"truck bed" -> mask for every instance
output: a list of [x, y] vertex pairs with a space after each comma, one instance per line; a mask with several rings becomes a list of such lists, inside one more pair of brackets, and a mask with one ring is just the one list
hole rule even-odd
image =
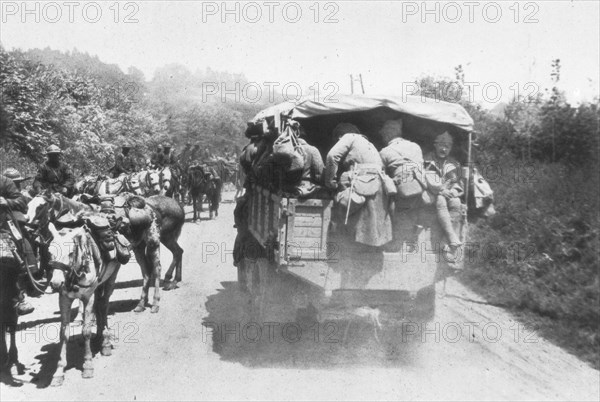
[[371, 249], [370, 253], [360, 254], [358, 264], [355, 252], [351, 258], [348, 248], [353, 246], [336, 242], [330, 231], [332, 200], [314, 199], [302, 199], [280, 196], [258, 186], [252, 188], [249, 229], [262, 246], [270, 252], [266, 253], [279, 270], [321, 289], [327, 294], [340, 292], [373, 290], [388, 291], [405, 291], [413, 293], [433, 284], [440, 255], [432, 251], [437, 247], [432, 242], [431, 228], [424, 228], [418, 235], [417, 247], [398, 252], [385, 252], [381, 249]]

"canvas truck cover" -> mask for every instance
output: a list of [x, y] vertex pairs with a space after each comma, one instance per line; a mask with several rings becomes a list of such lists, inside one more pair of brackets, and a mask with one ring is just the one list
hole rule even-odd
[[425, 97], [412, 95], [400, 97], [380, 96], [348, 95], [337, 94], [326, 100], [307, 97], [295, 102], [288, 101], [265, 109], [257, 114], [249, 123], [254, 124], [260, 124], [267, 119], [273, 119], [277, 120], [282, 116], [286, 116], [292, 119], [303, 119], [327, 115], [367, 111], [380, 108], [386, 108], [416, 117], [436, 122], [448, 124], [466, 132], [473, 130], [473, 120], [461, 105]]

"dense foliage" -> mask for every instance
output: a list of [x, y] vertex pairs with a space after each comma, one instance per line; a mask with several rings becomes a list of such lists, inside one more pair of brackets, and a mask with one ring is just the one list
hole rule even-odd
[[[461, 103], [474, 118], [478, 139], [475, 161], [494, 189], [497, 214], [487, 221], [480, 221], [470, 227], [472, 251], [462, 278], [491, 302], [507, 307], [519, 314], [527, 315], [526, 319], [544, 335], [586, 358], [596, 367], [600, 367], [600, 200], [599, 131], [600, 113], [598, 99], [572, 107], [559, 89], [560, 61], [555, 59], [550, 66], [554, 87], [531, 98], [516, 99], [501, 108], [503, 112], [496, 115], [466, 101], [468, 94], [461, 92], [464, 76], [459, 65], [454, 80], [449, 78], [436, 80], [426, 76], [417, 81], [418, 87], [439, 99]], [[458, 92], [443, 91], [439, 88], [459, 88]]]
[[229, 83], [243, 81], [243, 76], [215, 72], [210, 70], [193, 74], [180, 65], [170, 65], [158, 70], [152, 80], [147, 82], [140, 70], [132, 67], [125, 74], [116, 66], [103, 63], [99, 59], [77, 51], [66, 53], [50, 50], [6, 51], [0, 47], [0, 143], [5, 153], [4, 160], [22, 166], [27, 163], [6, 158], [16, 153], [34, 164], [43, 160], [43, 151], [51, 142], [64, 149], [65, 157], [78, 173], [104, 172], [112, 165], [115, 152], [125, 143], [133, 146], [133, 153], [142, 163], [159, 144], [169, 142], [176, 150], [188, 141], [199, 141], [203, 147], [217, 153], [224, 147], [234, 150], [244, 145], [243, 131], [247, 122], [262, 106], [232, 102], [221, 102], [220, 97], [202, 98], [202, 83], [208, 81]]

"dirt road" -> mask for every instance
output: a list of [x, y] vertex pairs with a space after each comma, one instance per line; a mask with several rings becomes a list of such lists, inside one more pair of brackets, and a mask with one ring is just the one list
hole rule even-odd
[[[112, 297], [110, 322], [115, 336], [115, 349], [111, 357], [94, 356], [95, 378], [86, 380], [81, 377], [83, 359], [81, 337], [71, 341], [64, 386], [58, 388], [48, 387], [58, 356], [58, 308], [56, 295], [33, 299], [37, 311], [21, 320], [28, 327], [18, 334], [20, 360], [25, 366], [25, 374], [15, 376], [20, 386], [0, 385], [0, 400], [309, 400], [381, 400], [514, 400], [533, 399], [556, 400], [598, 400], [600, 396], [599, 372], [525, 328], [503, 310], [489, 305], [454, 280], [448, 280], [446, 297], [437, 299], [436, 316], [421, 333], [420, 338], [398, 343], [398, 348], [391, 352], [379, 343], [369, 322], [357, 323], [344, 340], [345, 327], [331, 322], [306, 328], [297, 326], [283, 307], [279, 317], [269, 317], [269, 322], [250, 322], [247, 313], [247, 297], [238, 290], [231, 252], [235, 235], [232, 216], [233, 204], [225, 203], [217, 220], [185, 224], [180, 244], [184, 249], [183, 282], [178, 290], [163, 293], [159, 314], [133, 312], [140, 290], [140, 270], [134, 261], [120, 269], [117, 289]], [[170, 255], [164, 248], [161, 259], [166, 268]]]

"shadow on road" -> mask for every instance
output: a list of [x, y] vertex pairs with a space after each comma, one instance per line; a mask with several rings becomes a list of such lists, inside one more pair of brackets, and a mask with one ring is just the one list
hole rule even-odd
[[250, 367], [307, 368], [330, 368], [344, 366], [400, 366], [413, 365], [418, 358], [419, 344], [409, 341], [399, 342], [399, 336], [394, 339], [396, 328], [376, 332], [373, 323], [359, 320], [347, 321], [316, 322], [311, 318], [299, 316], [297, 310], [291, 300], [294, 293], [290, 291], [290, 283], [281, 286], [279, 291], [267, 300], [261, 314], [258, 315], [249, 295], [239, 289], [237, 282], [223, 282], [223, 289], [208, 297], [206, 304], [208, 316], [202, 321], [207, 333], [213, 344], [213, 351], [221, 356], [223, 360], [237, 362]]

